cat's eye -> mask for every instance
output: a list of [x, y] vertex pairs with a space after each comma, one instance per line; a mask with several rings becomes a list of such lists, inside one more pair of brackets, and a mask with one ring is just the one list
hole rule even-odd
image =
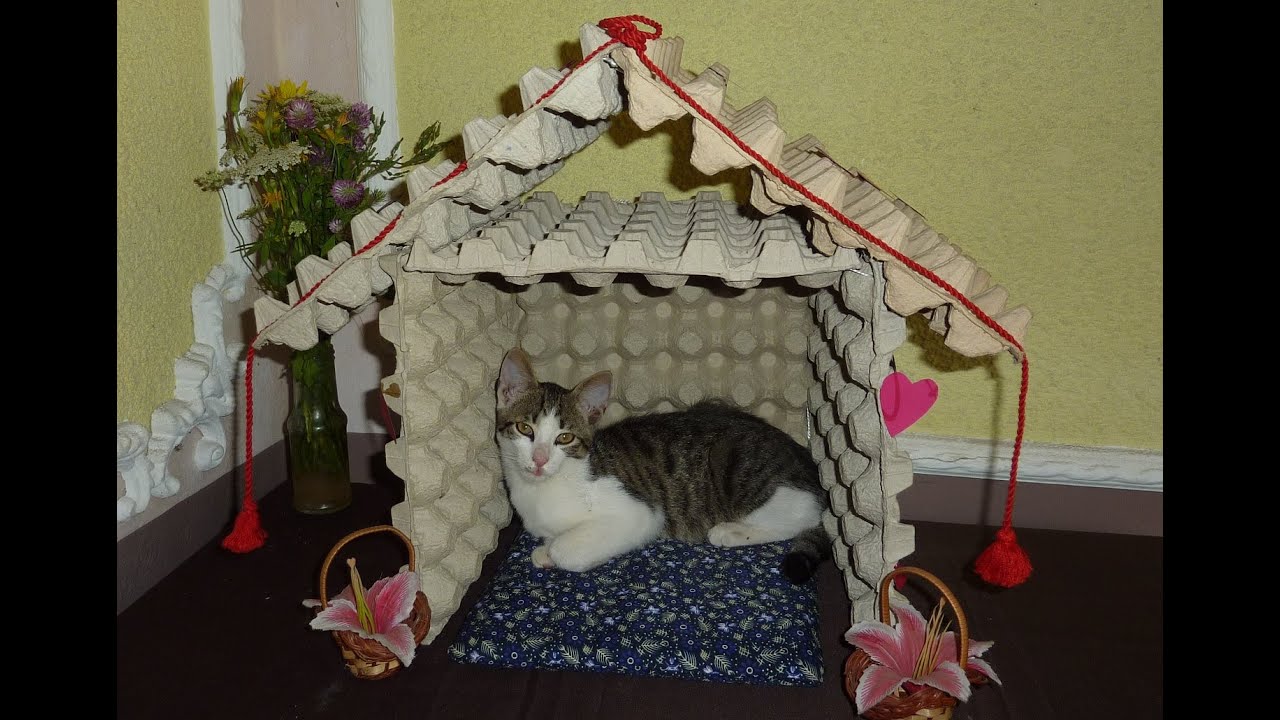
[[515, 426], [517, 431], [523, 435], [532, 438], [534, 434], [533, 428], [527, 422], [518, 422]]
[[565, 432], [558, 435], [556, 439], [556, 443], [560, 445], [566, 445], [574, 441], [575, 437], [572, 433]]

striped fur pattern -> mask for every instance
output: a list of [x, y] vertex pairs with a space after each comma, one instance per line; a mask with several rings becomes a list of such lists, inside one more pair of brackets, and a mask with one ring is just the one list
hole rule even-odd
[[755, 416], [719, 401], [703, 401], [686, 410], [631, 417], [604, 427], [597, 426], [609, 403], [611, 373], [597, 373], [571, 389], [536, 380], [528, 356], [517, 347], [504, 358], [497, 385], [497, 437], [509, 493], [526, 529], [545, 541], [530, 558], [536, 565], [582, 571], [662, 537], [729, 547], [792, 539], [792, 548], [784, 559], [783, 570], [794, 582], [805, 582], [830, 551], [830, 542], [819, 522], [826, 503], [815, 464], [807, 451], [784, 432]]

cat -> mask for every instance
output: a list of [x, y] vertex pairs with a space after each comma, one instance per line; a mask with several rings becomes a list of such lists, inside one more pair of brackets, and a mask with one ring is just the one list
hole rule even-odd
[[571, 389], [536, 379], [528, 355], [517, 346], [505, 355], [497, 380], [496, 433], [504, 475], [512, 503], [526, 530], [544, 541], [530, 557], [535, 566], [581, 572], [663, 537], [730, 547], [792, 539], [780, 569], [794, 583], [806, 582], [832, 550], [820, 521], [826, 504], [814, 461], [800, 443], [762, 419], [720, 401], [704, 401], [680, 411], [635, 416], [598, 428], [610, 400], [612, 377], [608, 370], [590, 376]]

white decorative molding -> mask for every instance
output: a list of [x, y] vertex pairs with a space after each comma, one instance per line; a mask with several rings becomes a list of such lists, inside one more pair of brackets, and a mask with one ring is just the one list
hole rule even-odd
[[[375, 146], [379, 157], [387, 157], [400, 137], [396, 88], [394, 34], [394, 12], [392, 0], [361, 0], [358, 7], [357, 25], [358, 79], [361, 98], [385, 118], [385, 124]], [[396, 183], [380, 176], [371, 180], [369, 184], [378, 189], [389, 191]]]
[[149, 432], [137, 423], [117, 423], [117, 472], [122, 476], [125, 486], [125, 496], [117, 499], [117, 523], [146, 508], [151, 497], [152, 485], [151, 463], [145, 452], [148, 442]]
[[[226, 454], [228, 442], [221, 418], [231, 413], [236, 404], [235, 380], [244, 348], [242, 344], [226, 345], [223, 327], [223, 303], [237, 301], [245, 288], [226, 263], [214, 267], [203, 282], [192, 289], [192, 309], [195, 339], [190, 349], [175, 361], [175, 398], [164, 403], [152, 413], [150, 434], [140, 425], [129, 423], [117, 424], [117, 470], [125, 477], [126, 495], [117, 501], [117, 523], [147, 508], [148, 500], [140, 495], [142, 486], [138, 468], [145, 468], [150, 475], [147, 491], [150, 497], [168, 497], [178, 492], [181, 482], [168, 469], [169, 459], [178, 445], [195, 429], [201, 434], [193, 451], [193, 463], [198, 470], [208, 470], [217, 466]], [[137, 445], [146, 447], [145, 458], [138, 459]]]
[[[194, 286], [191, 299], [195, 342], [183, 356], [175, 360], [175, 397], [153, 411], [150, 431], [134, 422], [117, 424], [117, 471], [125, 480], [125, 495], [117, 500], [117, 523], [146, 510], [150, 497], [168, 497], [178, 492], [181, 482], [168, 471], [168, 462], [176, 447], [196, 428], [202, 432], [192, 457], [197, 469], [210, 470], [223, 460], [228, 445], [221, 419], [235, 409], [235, 378], [243, 345], [226, 345], [223, 327], [223, 302], [238, 302], [243, 296], [249, 272], [236, 250], [238, 236], [222, 221], [225, 260], [211, 269], [203, 282]], [[226, 88], [231, 80], [244, 74], [245, 56], [241, 32], [243, 0], [209, 0], [215, 144], [222, 148], [221, 126], [226, 107]], [[248, 189], [234, 187], [224, 190], [229, 212], [233, 217], [251, 205]], [[250, 231], [247, 222], [239, 221], [242, 233]]]
[[[1163, 452], [1115, 447], [1062, 445], [1046, 443], [1024, 442], [1019, 467], [1018, 479], [1023, 482], [1163, 492]], [[1013, 443], [963, 438], [904, 434], [897, 438], [898, 444], [910, 454], [915, 474], [923, 474], [1007, 480]]]
[[195, 286], [192, 292], [192, 309], [196, 340], [185, 355], [175, 361], [175, 399], [165, 403], [153, 412], [148, 453], [156, 474], [156, 485], [163, 494], [152, 491], [156, 497], [165, 497], [178, 491], [179, 481], [167, 469], [168, 460], [174, 449], [194, 429], [200, 429], [202, 436], [195, 449], [193, 460], [199, 470], [213, 469], [225, 455], [227, 440], [220, 418], [229, 414], [235, 407], [235, 365], [231, 359], [243, 350], [242, 346], [226, 347], [223, 329], [223, 299], [231, 301], [231, 292], [237, 289], [237, 281], [225, 263], [212, 269], [204, 282]]

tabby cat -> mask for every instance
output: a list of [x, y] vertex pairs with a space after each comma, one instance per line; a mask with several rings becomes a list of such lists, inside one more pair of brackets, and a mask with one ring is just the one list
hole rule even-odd
[[781, 569], [795, 583], [805, 582], [830, 551], [830, 543], [819, 521], [826, 503], [814, 461], [800, 444], [762, 419], [718, 401], [703, 401], [683, 411], [634, 416], [604, 427], [597, 426], [609, 403], [612, 375], [606, 371], [588, 377], [572, 389], [536, 379], [527, 354], [518, 347], [506, 353], [497, 382], [497, 438], [511, 501], [526, 530], [545, 541], [531, 554], [534, 565], [582, 572], [662, 537], [729, 547], [793, 539]]

